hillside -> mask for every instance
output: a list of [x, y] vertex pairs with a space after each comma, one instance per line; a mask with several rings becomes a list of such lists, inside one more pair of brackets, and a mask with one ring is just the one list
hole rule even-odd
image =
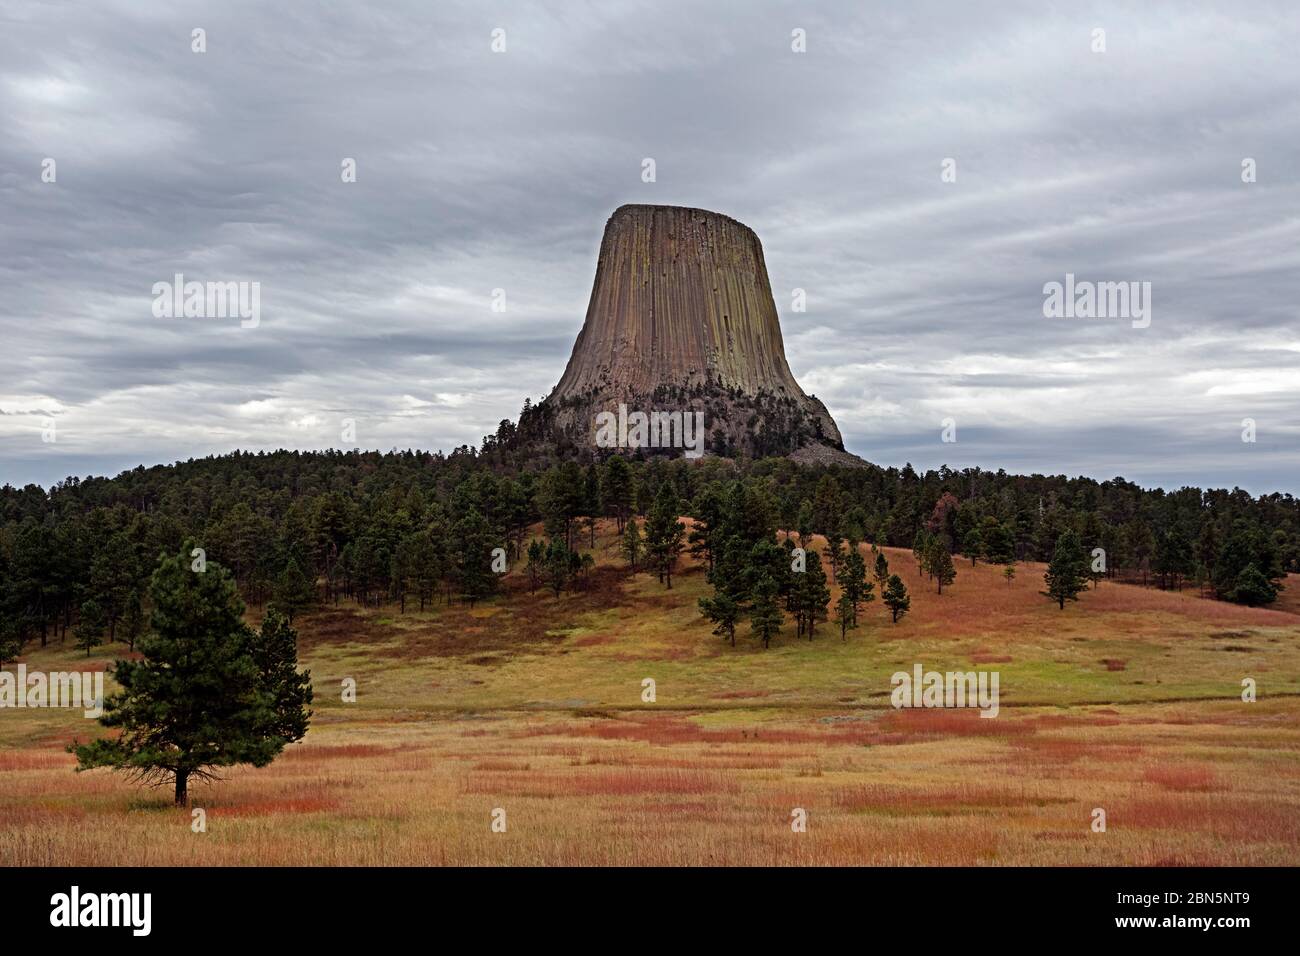
[[[601, 526], [587, 590], [560, 596], [530, 589], [521, 570], [506, 575], [507, 595], [475, 607], [438, 605], [422, 613], [339, 605], [300, 619], [300, 653], [316, 685], [316, 715], [307, 738], [266, 770], [237, 770], [220, 783], [195, 787], [194, 803], [208, 813], [209, 833], [192, 834], [189, 814], [105, 771], [76, 775], [63, 747], [72, 736], [99, 733], [94, 724], [59, 711], [8, 711], [0, 722], [0, 864], [321, 863], [582, 863], [1295, 864], [1300, 858], [1300, 770], [1288, 756], [1300, 742], [1300, 618], [1286, 610], [1245, 608], [1183, 594], [1105, 583], [1062, 611], [1038, 594], [1043, 566], [1022, 562], [1010, 587], [998, 568], [959, 562], [957, 582], [940, 597], [919, 578], [910, 552], [886, 548], [889, 562], [913, 590], [913, 611], [895, 626], [877, 601], [845, 642], [828, 622], [812, 642], [795, 640], [791, 624], [765, 652], [743, 625], [735, 649], [714, 636], [694, 605], [708, 590], [702, 570], [688, 562], [669, 591], [645, 573], [630, 577], [616, 558], [612, 523]], [[895, 710], [889, 706], [889, 675], [920, 662], [928, 669], [998, 670], [1002, 711], [990, 721], [971, 711]], [[81, 653], [53, 644], [23, 657], [30, 668], [83, 668]], [[1259, 702], [1242, 704], [1239, 682], [1248, 675], [1258, 680]], [[790, 832], [793, 807], [809, 812], [807, 833]], [[344, 677], [357, 679], [357, 704], [339, 701]], [[493, 808], [508, 811], [508, 832], [489, 831]], [[1107, 833], [1088, 829], [1095, 807], [1108, 811]], [[114, 645], [91, 654], [93, 667], [126, 650]], [[656, 680], [656, 702], [642, 703], [642, 679]]]

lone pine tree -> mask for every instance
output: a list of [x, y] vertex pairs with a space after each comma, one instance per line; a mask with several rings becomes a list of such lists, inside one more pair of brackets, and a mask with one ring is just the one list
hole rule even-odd
[[938, 593], [942, 594], [943, 586], [952, 584], [956, 577], [956, 570], [950, 553], [940, 537], [934, 535], [930, 540], [926, 556], [926, 562], [929, 573], [938, 583]]
[[78, 759], [78, 772], [101, 766], [121, 770], [139, 780], [157, 785], [173, 780], [176, 805], [187, 805], [190, 778], [212, 779], [216, 768], [245, 764], [261, 767], [270, 763], [286, 744], [301, 739], [307, 730], [312, 696], [309, 673], [297, 673], [296, 636], [282, 616], [269, 614], [260, 633], [243, 623], [244, 604], [228, 571], [210, 560], [202, 573], [190, 570], [189, 543], [178, 554], [161, 558], [150, 584], [151, 627], [139, 641], [141, 661], [116, 661], [113, 674], [123, 690], [106, 701], [101, 724], [122, 730], [119, 736], [69, 746]]
[[895, 624], [910, 608], [910, 599], [906, 586], [900, 577], [896, 574], [890, 576], [882, 597], [883, 602], [889, 609], [892, 615], [892, 620]]
[[1041, 593], [1057, 602], [1062, 610], [1066, 600], [1077, 600], [1077, 595], [1086, 587], [1086, 563], [1078, 535], [1074, 531], [1070, 530], [1062, 533], [1057, 539], [1053, 556], [1044, 575], [1046, 590]]

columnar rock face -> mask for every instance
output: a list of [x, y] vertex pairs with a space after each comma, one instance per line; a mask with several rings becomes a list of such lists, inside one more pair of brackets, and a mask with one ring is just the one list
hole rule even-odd
[[805, 394], [789, 370], [760, 240], [750, 228], [724, 215], [694, 208], [626, 204], [615, 211], [606, 225], [586, 319], [562, 379], [541, 407], [577, 442], [595, 414], [625, 404], [630, 408], [705, 411], [711, 452], [719, 454], [788, 454], [810, 444], [842, 449], [841, 435], [822, 402]]

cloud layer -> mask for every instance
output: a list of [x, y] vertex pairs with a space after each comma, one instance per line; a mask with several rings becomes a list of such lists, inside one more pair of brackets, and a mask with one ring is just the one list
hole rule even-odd
[[[850, 449], [879, 464], [953, 465], [1267, 490], [1300, 491], [1300, 21], [1289, 3], [1000, 4], [702, 4], [695, 3], [282, 5], [113, 2], [47, 4], [18, 0], [0, 22], [0, 483], [38, 482], [244, 448], [340, 446], [346, 418], [363, 448], [448, 448], [477, 441], [557, 382], [583, 318], [604, 219], [624, 201], [715, 208], [752, 226], [762, 239], [794, 374], [832, 410]], [[151, 287], [179, 272], [194, 280], [261, 282], [262, 317], [257, 329], [226, 319], [155, 319]], [[1044, 319], [1043, 285], [1069, 274], [1096, 281], [1150, 281], [1152, 326], [1136, 330], [1124, 319]], [[641, 182], [642, 158], [655, 158], [657, 182]], [[791, 311], [792, 289], [807, 290], [807, 312]], [[191, 52], [192, 29], [206, 30], [207, 52]], [[357, 182], [341, 182], [343, 159], [356, 159]], [[793, 29], [806, 30], [807, 53], [791, 51]], [[1255, 420], [1257, 442], [1241, 442], [1242, 419]], [[1256, 161], [1257, 182], [1242, 183], [1243, 159]], [[956, 443], [941, 442], [942, 420], [956, 422]], [[56, 160], [57, 182], [42, 182], [44, 159]], [[493, 289], [506, 290], [506, 312], [491, 310]], [[956, 182], [940, 180], [945, 158], [956, 160]], [[1094, 28], [1105, 29], [1106, 52], [1092, 52]], [[490, 49], [496, 27], [505, 30], [506, 52]]]

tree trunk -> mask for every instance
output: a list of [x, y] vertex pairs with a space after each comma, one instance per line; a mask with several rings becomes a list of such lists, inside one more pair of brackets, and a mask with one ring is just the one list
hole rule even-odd
[[187, 785], [189, 772], [186, 770], [177, 770], [174, 772], [175, 778], [175, 806], [184, 807], [188, 805], [188, 798]]

